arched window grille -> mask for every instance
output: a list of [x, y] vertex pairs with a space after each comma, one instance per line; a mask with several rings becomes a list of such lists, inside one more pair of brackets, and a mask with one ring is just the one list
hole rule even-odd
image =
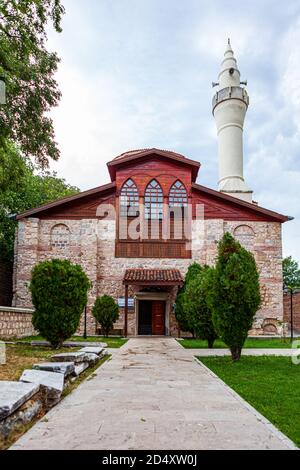
[[122, 217], [131, 216], [137, 216], [139, 207], [139, 200], [138, 191], [136, 186], [132, 179], [128, 179], [124, 184], [121, 190], [120, 197], [120, 213]]
[[51, 230], [51, 236], [50, 234], [51, 242], [50, 240], [52, 249], [65, 249], [69, 247], [70, 241], [70, 231], [68, 227], [64, 224], [56, 224]]
[[158, 182], [154, 178], [147, 186], [145, 193], [145, 219], [163, 219], [163, 194], [162, 189]]
[[187, 197], [187, 193], [185, 187], [181, 181], [177, 180], [172, 186], [170, 190], [169, 197], [169, 205], [171, 208], [174, 207], [186, 207], [188, 202]]

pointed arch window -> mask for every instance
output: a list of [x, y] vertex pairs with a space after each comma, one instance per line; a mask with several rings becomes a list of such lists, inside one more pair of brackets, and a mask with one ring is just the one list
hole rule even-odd
[[172, 186], [169, 193], [169, 206], [170, 208], [175, 207], [186, 207], [188, 202], [186, 189], [182, 182], [178, 180], [172, 185]]
[[137, 216], [139, 208], [139, 199], [137, 187], [133, 180], [129, 178], [122, 187], [120, 195], [120, 214], [122, 217], [133, 216]]
[[145, 197], [145, 219], [163, 219], [163, 192], [161, 187], [159, 183], [154, 179], [146, 186]]

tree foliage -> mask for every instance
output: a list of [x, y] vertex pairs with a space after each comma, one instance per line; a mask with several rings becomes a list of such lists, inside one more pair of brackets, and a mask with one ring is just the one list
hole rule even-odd
[[38, 264], [33, 268], [30, 289], [32, 296], [32, 301], [35, 308], [32, 321], [34, 328], [55, 347], [59, 347], [64, 341], [75, 333], [79, 325], [81, 315], [87, 302], [87, 293], [91, 285], [90, 281], [80, 265], [73, 264], [67, 260], [55, 260], [42, 262]]
[[213, 284], [214, 268], [204, 266], [204, 268], [193, 278], [189, 282], [186, 287], [184, 303], [184, 309], [190, 325], [196, 337], [208, 341], [208, 347], [212, 348], [217, 335], [214, 328], [212, 320], [212, 309], [209, 300], [209, 292]]
[[185, 301], [185, 294], [188, 283], [200, 273], [202, 268], [200, 264], [194, 261], [189, 267], [186, 274], [185, 279], [184, 286], [179, 290], [176, 298], [175, 309], [175, 316], [178, 323], [181, 331], [190, 332], [194, 334], [192, 325], [189, 319], [188, 313], [184, 307]]
[[283, 281], [284, 287], [288, 288], [291, 291], [295, 289], [300, 289], [300, 271], [298, 263], [290, 256], [285, 258], [284, 258], [282, 263], [283, 269]]
[[77, 193], [79, 189], [66, 183], [64, 179], [57, 178], [56, 174], [48, 171], [37, 173], [34, 166], [28, 158], [23, 158], [14, 145], [10, 143], [8, 150], [5, 154], [2, 154], [2, 163], [0, 166], [0, 259], [12, 260], [13, 254], [14, 239], [17, 222], [11, 218], [11, 214], [17, 214], [32, 208], [57, 199]]
[[4, 80], [6, 87], [6, 104], [0, 107], [0, 152], [6, 152], [7, 141], [11, 140], [20, 146], [23, 154], [34, 156], [38, 164], [43, 167], [47, 166], [49, 158], [56, 160], [59, 158], [59, 151], [55, 140], [53, 122], [47, 113], [52, 107], [57, 105], [60, 98], [60, 92], [54, 77], [59, 61], [57, 54], [46, 50], [47, 30], [50, 23], [57, 32], [61, 32], [61, 20], [64, 13], [64, 8], [59, 0], [1, 0], [0, 5], [0, 77]]
[[103, 331], [105, 336], [108, 336], [109, 332], [113, 328], [113, 324], [118, 320], [119, 316], [119, 308], [115, 301], [111, 296], [107, 295], [102, 296], [97, 298], [93, 307], [92, 312], [94, 316], [99, 323]]
[[212, 288], [210, 290], [209, 301], [213, 310], [213, 325], [218, 335], [225, 343], [230, 348], [233, 360], [240, 360], [241, 350], [252, 325], [254, 316], [260, 305], [261, 300], [260, 295], [259, 276], [253, 255], [241, 246], [239, 242], [234, 239], [231, 234], [225, 233], [218, 247], [218, 255]]

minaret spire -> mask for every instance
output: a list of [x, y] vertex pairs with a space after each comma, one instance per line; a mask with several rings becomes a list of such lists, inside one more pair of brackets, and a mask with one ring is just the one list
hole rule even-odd
[[249, 102], [248, 94], [245, 89], [241, 85], [247, 82], [240, 82], [240, 73], [234, 53], [231, 46], [230, 37], [228, 40], [221, 65], [220, 72], [218, 76], [218, 83], [213, 83], [213, 86], [218, 85], [219, 89], [213, 99], [213, 112], [216, 122], [218, 134], [219, 179], [219, 191], [229, 194], [233, 196], [247, 201], [252, 203], [252, 192], [247, 186], [244, 180], [243, 171], [243, 130], [244, 120]]

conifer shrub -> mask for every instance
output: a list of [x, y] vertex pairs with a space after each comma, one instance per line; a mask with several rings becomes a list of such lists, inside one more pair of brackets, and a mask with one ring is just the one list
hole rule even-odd
[[259, 279], [259, 275], [253, 255], [239, 244], [229, 232], [225, 233], [218, 246], [218, 256], [212, 284], [209, 290], [209, 301], [213, 311], [212, 316], [213, 324], [217, 334], [225, 343], [230, 349], [233, 361], [239, 360], [241, 355], [241, 351], [253, 322], [254, 317], [260, 305], [261, 301]]
[[80, 265], [74, 264], [67, 260], [62, 260], [54, 259], [50, 261], [39, 262], [33, 269], [30, 286], [33, 304], [35, 308], [32, 319], [33, 326], [41, 335], [51, 343], [52, 347], [57, 348], [61, 346], [63, 342], [75, 333], [79, 325], [81, 315], [87, 303], [87, 294], [91, 284], [87, 276]]
[[175, 316], [177, 321], [179, 325], [180, 330], [186, 332], [191, 332], [194, 336], [193, 327], [190, 321], [188, 312], [185, 308], [185, 293], [189, 282], [200, 273], [202, 269], [200, 264], [194, 261], [189, 267], [186, 274], [184, 283], [183, 287], [179, 290], [176, 298], [175, 309]]
[[193, 330], [196, 337], [205, 340], [207, 340], [209, 348], [213, 348], [214, 341], [218, 338], [212, 321], [212, 308], [209, 299], [209, 292], [213, 284], [214, 268], [205, 265], [202, 270], [188, 283], [185, 293], [185, 297], [184, 308], [186, 312]]
[[118, 320], [119, 316], [119, 308], [116, 302], [111, 296], [107, 295], [102, 296], [97, 298], [93, 307], [92, 312], [95, 318], [100, 325], [104, 333], [104, 336], [108, 336], [110, 331], [113, 327], [114, 323]]

